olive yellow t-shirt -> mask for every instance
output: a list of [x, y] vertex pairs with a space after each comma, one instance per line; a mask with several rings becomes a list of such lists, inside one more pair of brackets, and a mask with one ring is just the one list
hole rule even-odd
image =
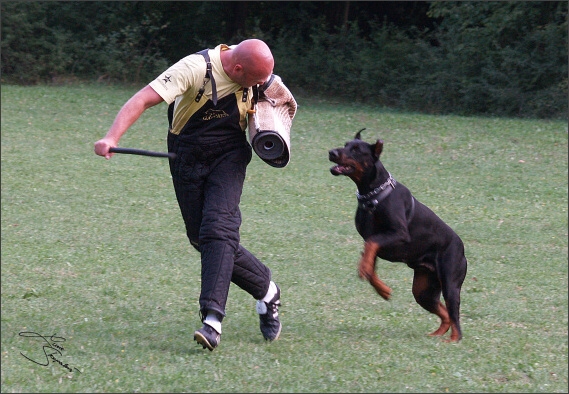
[[[171, 133], [179, 134], [190, 119], [212, 96], [212, 81], [206, 82], [204, 94], [197, 103], [195, 100], [200, 88], [204, 85], [204, 78], [206, 74], [206, 62], [203, 56], [196, 53], [185, 57], [170, 67], [149, 84], [164, 100], [168, 104], [174, 103], [174, 109]], [[251, 105], [251, 95], [248, 95], [247, 100], [242, 102], [243, 88], [238, 84], [232, 81], [225, 72], [221, 63], [220, 52], [235, 47], [222, 44], [208, 51], [212, 68], [212, 75], [216, 84], [218, 101], [234, 93], [240, 113], [240, 126], [243, 131], [247, 128], [247, 110]]]

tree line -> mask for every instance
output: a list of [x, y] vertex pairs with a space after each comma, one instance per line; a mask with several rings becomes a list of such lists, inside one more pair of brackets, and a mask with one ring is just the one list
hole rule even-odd
[[191, 1], [163, 2], [132, 1], [110, 2], [31, 2], [1, 1], [1, 70], [3, 83], [34, 84], [73, 78], [110, 83], [146, 84], [167, 67], [188, 54], [222, 43], [234, 44], [245, 38], [255, 37], [266, 40], [275, 55], [275, 71], [293, 91], [316, 96], [334, 96], [341, 100], [374, 104], [398, 109], [440, 114], [488, 115], [551, 118], [567, 118], [567, 26], [567, 1], [457, 2], [345, 1], [284, 2], [276, 1]]

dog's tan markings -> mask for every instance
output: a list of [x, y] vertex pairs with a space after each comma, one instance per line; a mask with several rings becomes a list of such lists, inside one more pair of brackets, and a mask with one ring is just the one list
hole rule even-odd
[[353, 173], [348, 176], [353, 180], [353, 181], [357, 183], [361, 182], [364, 173], [364, 169], [360, 163], [354, 160], [349, 160], [350, 159], [346, 160], [347, 165], [348, 164], [354, 169]]
[[383, 282], [380, 280], [375, 271], [377, 253], [381, 245], [371, 241], [366, 241], [364, 245], [364, 250], [359, 263], [358, 272], [360, 278], [367, 280], [381, 297], [387, 300], [390, 299], [392, 290]]
[[432, 336], [441, 336], [445, 334], [451, 328], [451, 334], [449, 339], [444, 340], [444, 342], [457, 342], [461, 339], [461, 335], [459, 333], [458, 329], [454, 323], [452, 323], [448, 314], [446, 307], [440, 302], [438, 311], [434, 313], [441, 318], [441, 324], [439, 328], [433, 332], [427, 335]]
[[431, 336], [442, 336], [447, 333], [450, 328], [451, 330], [451, 334], [450, 339], [444, 341], [447, 342], [455, 342], [461, 339], [459, 332], [455, 324], [452, 323], [447, 309], [444, 304], [437, 300], [435, 303], [429, 302], [430, 298], [431, 297], [422, 295], [431, 291], [429, 280], [429, 274], [425, 271], [420, 271], [416, 270], [414, 275], [412, 292], [417, 302], [425, 309], [439, 317], [441, 321], [439, 328], [428, 335]]
[[440, 302], [439, 303], [436, 309], [432, 312], [435, 314], [441, 319], [440, 327], [436, 330], [429, 334], [429, 336], [442, 336], [448, 331], [451, 326], [450, 318], [447, 310], [445, 306]]
[[360, 162], [352, 158], [345, 156], [344, 152], [340, 152], [337, 162], [338, 166], [347, 169], [343, 174], [347, 176], [355, 182], [358, 183], [360, 182], [363, 176], [365, 170]]
[[458, 328], [455, 323], [451, 323], [451, 335], [449, 339], [445, 340], [445, 342], [457, 342], [461, 340], [463, 338], [462, 337]]

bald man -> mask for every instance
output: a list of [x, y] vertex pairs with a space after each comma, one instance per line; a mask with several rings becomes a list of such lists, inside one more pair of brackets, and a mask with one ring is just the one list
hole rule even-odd
[[[190, 243], [201, 254], [201, 272], [200, 315], [203, 326], [194, 333], [194, 340], [211, 351], [219, 345], [222, 321], [226, 314], [225, 308], [231, 281], [257, 299], [256, 308], [259, 315], [261, 332], [266, 341], [278, 339], [282, 327], [278, 314], [280, 303], [280, 289], [271, 279], [271, 270], [240, 244], [241, 213], [239, 207], [247, 167], [252, 157], [252, 149], [245, 134], [252, 95], [251, 86], [264, 84], [273, 73], [274, 59], [268, 46], [262, 40], [250, 39], [233, 46], [221, 45], [186, 57], [177, 62], [129, 99], [120, 110], [105, 137], [94, 144], [95, 153], [108, 159], [114, 155], [108, 149], [117, 146], [121, 137], [145, 110], [164, 101], [169, 105], [168, 151], [177, 154], [169, 163], [176, 195]], [[208, 62], [211, 67], [207, 76]]]

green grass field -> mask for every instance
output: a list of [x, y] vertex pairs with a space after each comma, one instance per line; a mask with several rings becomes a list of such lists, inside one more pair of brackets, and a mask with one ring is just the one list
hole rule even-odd
[[[1, 87], [1, 237], [1, 392], [568, 392], [568, 188], [568, 122], [404, 114], [381, 109], [297, 97], [299, 108], [293, 124], [291, 164], [282, 169], [271, 168], [254, 155], [242, 199], [242, 242], [271, 268], [282, 291], [282, 334], [280, 340], [267, 344], [260, 334], [254, 299], [232, 284], [220, 347], [212, 353], [195, 344], [192, 333], [200, 326], [198, 311], [200, 261], [186, 237], [165, 159], [119, 155], [108, 161], [93, 154], [93, 143], [105, 134], [120, 106], [137, 90], [133, 88], [80, 85], [53, 87]], [[378, 261], [378, 275], [394, 290], [391, 302], [384, 301], [355, 272], [363, 242], [354, 227], [355, 186], [348, 178], [331, 176], [327, 150], [341, 146], [364, 126], [363, 138], [370, 143], [381, 137], [385, 142], [382, 162], [394, 176], [459, 233], [465, 244], [470, 268], [463, 286], [461, 315], [464, 340], [453, 345], [425, 335], [439, 326], [437, 319], [415, 304], [411, 291], [412, 271], [404, 265]], [[166, 104], [150, 109], [121, 141], [121, 146], [165, 151]], [[22, 331], [63, 338], [58, 354], [52, 349], [41, 350], [45, 340], [21, 336]]]

